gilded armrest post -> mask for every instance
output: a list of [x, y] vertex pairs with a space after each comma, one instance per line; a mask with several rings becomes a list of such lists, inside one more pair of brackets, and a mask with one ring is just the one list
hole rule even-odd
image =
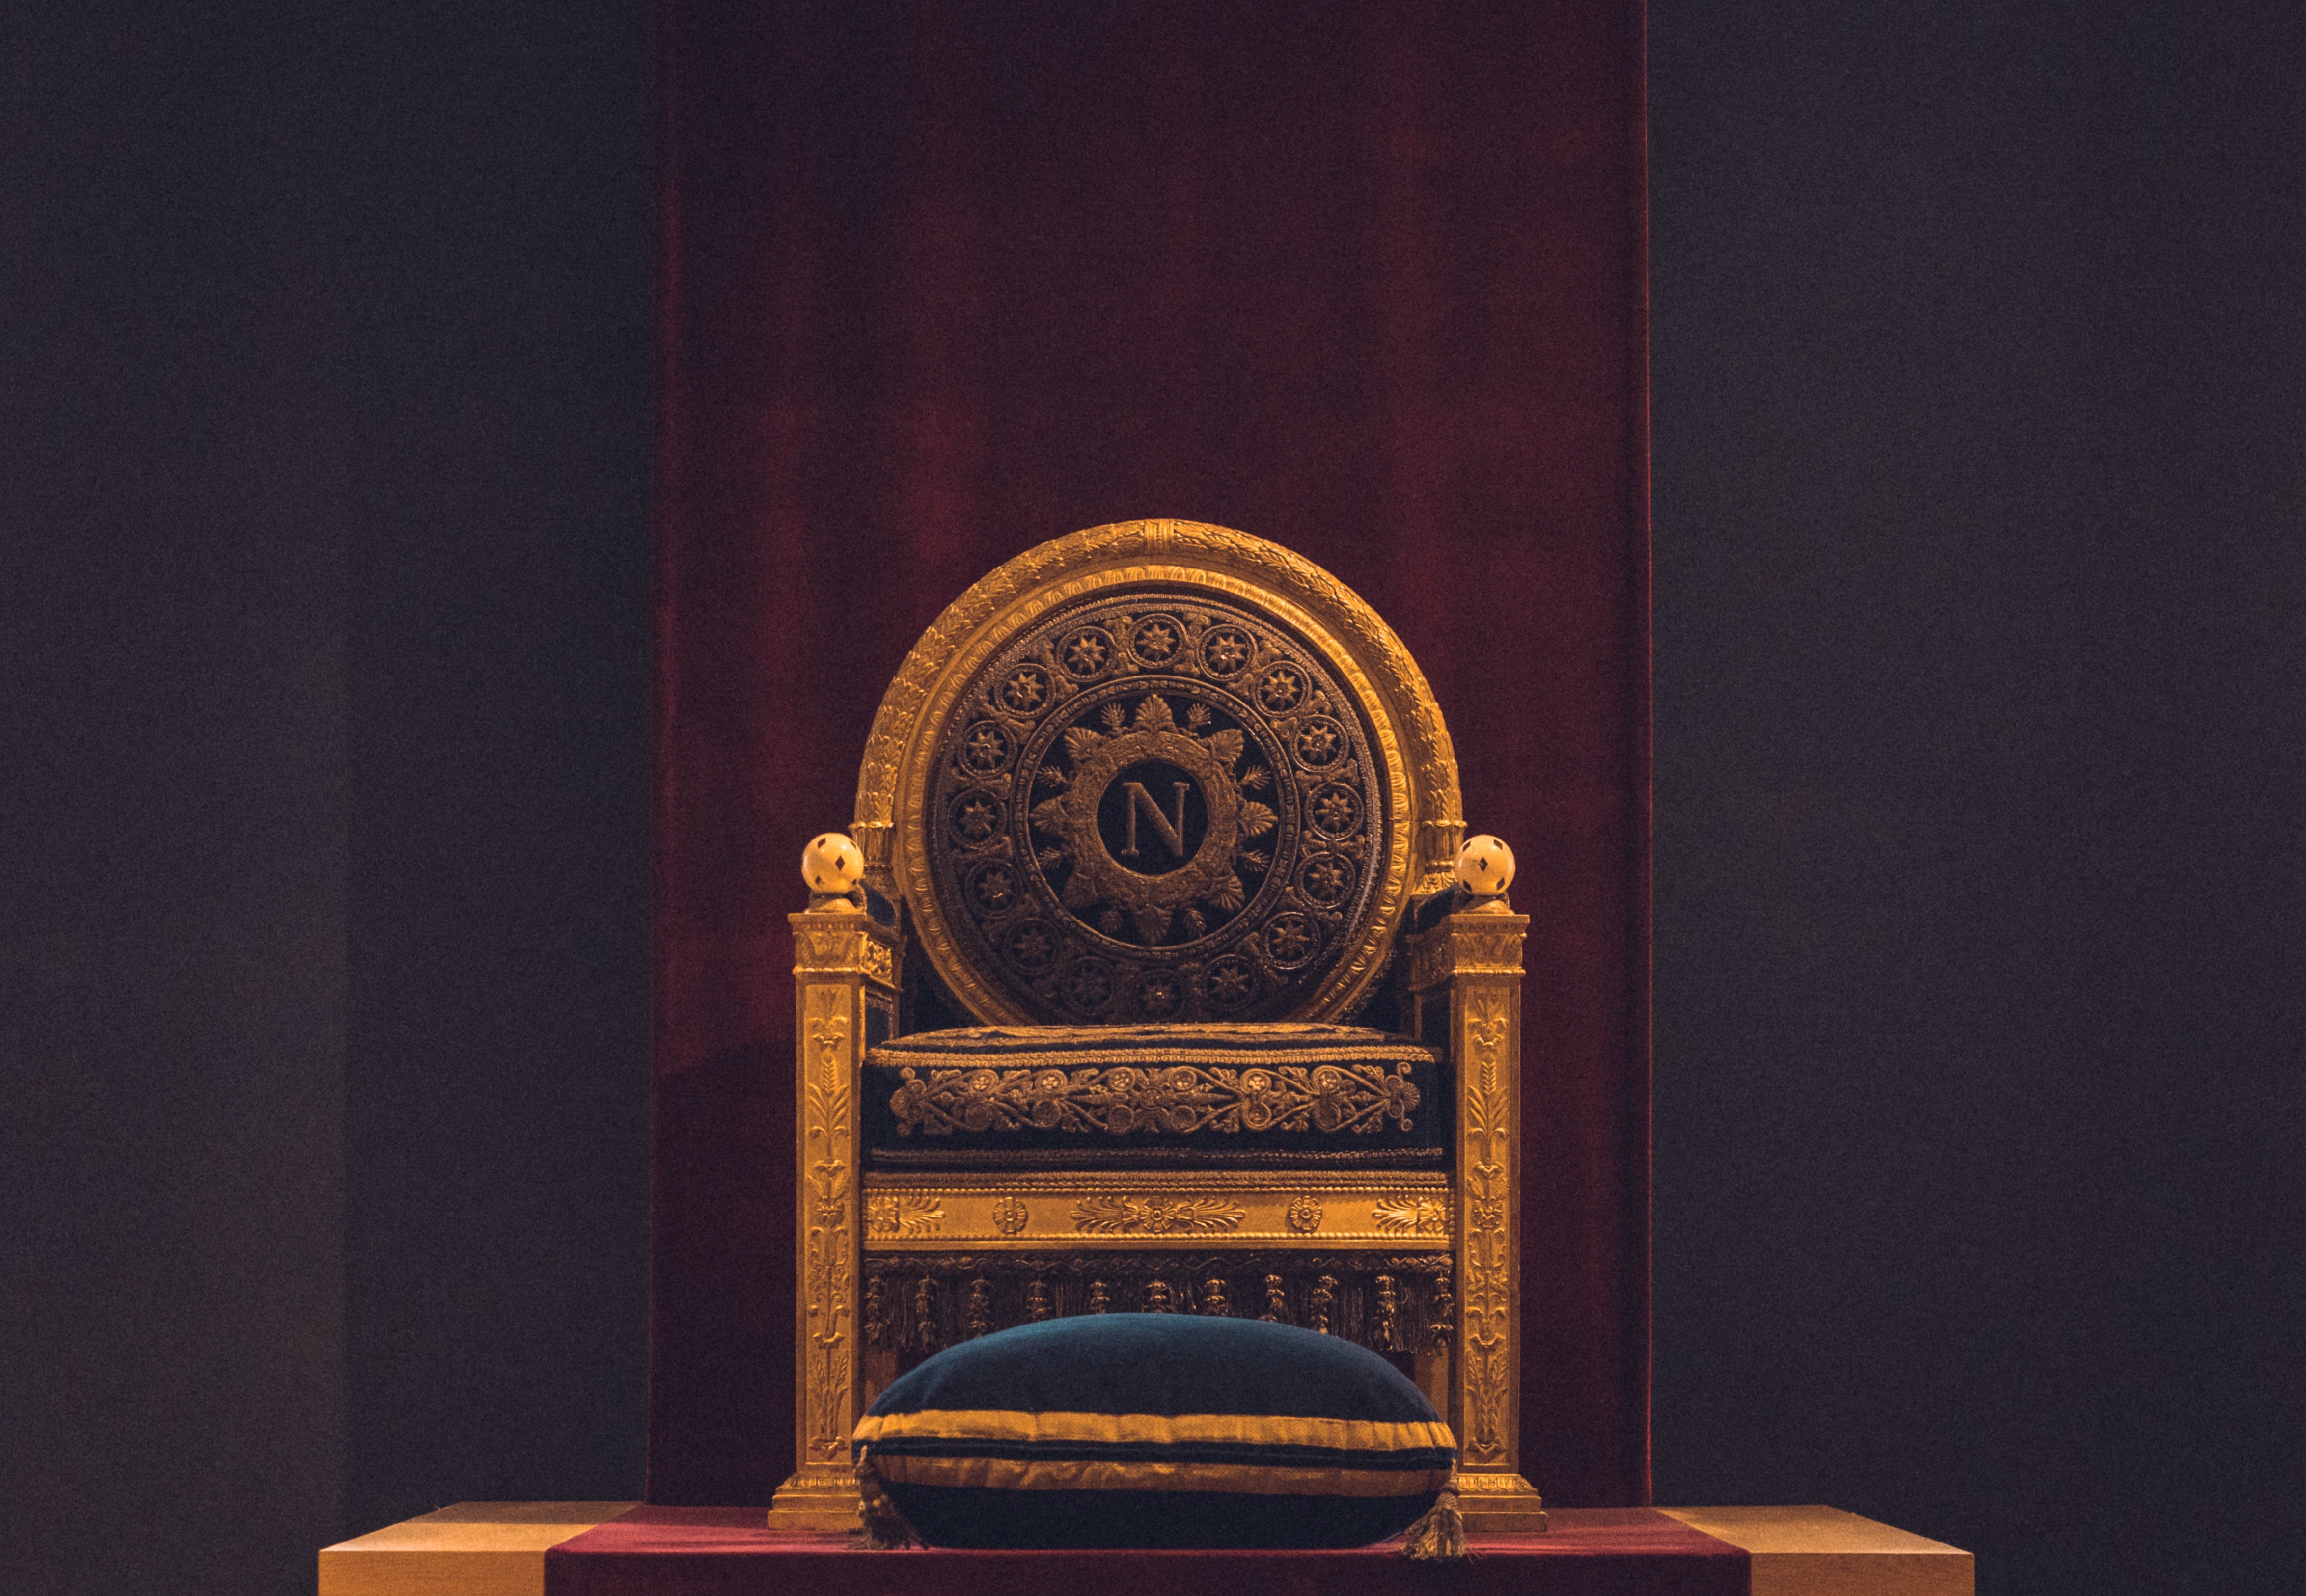
[[1448, 1418], [1459, 1441], [1462, 1505], [1469, 1528], [1499, 1531], [1542, 1529], [1542, 1500], [1521, 1475], [1518, 1454], [1520, 1327], [1520, 1009], [1523, 946], [1529, 917], [1510, 912], [1501, 894], [1465, 909], [1406, 939], [1411, 1026], [1428, 1044], [1445, 1043], [1453, 1064], [1456, 1121], [1452, 1155], [1457, 1314], [1449, 1348]]
[[859, 1072], [867, 1046], [893, 1033], [901, 953], [900, 937], [845, 901], [819, 899], [820, 906], [790, 916], [796, 947], [797, 1135], [797, 1471], [775, 1494], [767, 1521], [773, 1529], [815, 1530], [856, 1527], [858, 1496], [850, 1458], [850, 1436], [862, 1407], [863, 1368], [858, 1332], [861, 1236]]

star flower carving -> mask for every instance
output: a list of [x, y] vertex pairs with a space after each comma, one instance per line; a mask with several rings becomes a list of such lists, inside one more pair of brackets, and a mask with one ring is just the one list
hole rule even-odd
[[1072, 638], [1067, 645], [1065, 657], [1068, 667], [1082, 674], [1091, 674], [1104, 664], [1109, 652], [1102, 639], [1091, 633], [1082, 633]]

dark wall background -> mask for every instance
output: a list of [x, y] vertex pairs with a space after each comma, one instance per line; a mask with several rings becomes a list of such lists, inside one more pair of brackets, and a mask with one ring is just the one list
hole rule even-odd
[[[1652, 9], [1658, 763], [1657, 1481], [1661, 1501], [1830, 1501], [1977, 1549], [1986, 1591], [2271, 1590], [2299, 1583], [2306, 1254], [2299, 1195], [2306, 575], [2306, 144], [2294, 84], [2306, 30], [2289, 7], [1697, 5]], [[167, 10], [80, 4], [11, 11], [0, 100], [0, 1156], [5, 1584], [55, 1592], [308, 1590], [314, 1546], [450, 1499], [636, 1494], [643, 1413], [650, 24], [633, 5]]]
[[1977, 1549], [1983, 1591], [2174, 1591], [2306, 1589], [2296, 1479], [2306, 1450], [2306, 1232], [2299, 1197], [2306, 909], [2306, 14], [2262, 6], [1655, 6], [1653, 95], [1657, 690], [1656, 1486], [1660, 1499], [1826, 1500]]
[[318, 1545], [456, 1499], [637, 1494], [645, 1413], [647, 434], [651, 274], [651, 23], [644, 7], [615, 4], [172, 7], [74, 2], [0, 15], [0, 1053], [4, 1059], [0, 1390], [1, 1588], [62, 1592], [310, 1591]]

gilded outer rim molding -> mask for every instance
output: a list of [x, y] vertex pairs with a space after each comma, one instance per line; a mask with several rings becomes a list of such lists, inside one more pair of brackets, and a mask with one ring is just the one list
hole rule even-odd
[[954, 994], [985, 1024], [1029, 1023], [1031, 1019], [967, 967], [935, 900], [920, 837], [932, 764], [923, 754], [959, 695], [986, 660], [1052, 608], [1141, 583], [1194, 587], [1263, 608], [1295, 629], [1335, 668], [1370, 719], [1391, 813], [1383, 879], [1363, 935], [1292, 1020], [1322, 1021], [1346, 1012], [1374, 980], [1411, 896], [1447, 887], [1464, 827], [1454, 751], [1438, 704], [1405, 647], [1369, 605], [1328, 573], [1279, 545], [1234, 530], [1192, 522], [1146, 520], [1093, 527], [1040, 545], [1003, 564], [953, 602], [923, 636], [886, 691], [874, 722], [859, 777], [853, 829], [865, 855], [868, 884], [909, 906], [925, 952]]

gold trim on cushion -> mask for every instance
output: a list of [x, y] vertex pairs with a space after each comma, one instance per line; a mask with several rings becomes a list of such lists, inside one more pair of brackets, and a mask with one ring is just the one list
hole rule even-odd
[[1448, 1482], [1453, 1471], [1448, 1467], [1416, 1470], [1275, 1467], [1269, 1465], [1093, 1460], [922, 1456], [874, 1453], [872, 1464], [883, 1478], [893, 1482], [963, 1488], [1061, 1490], [1146, 1490], [1278, 1496], [1412, 1497], [1431, 1494]]
[[863, 1418], [855, 1428], [855, 1443], [868, 1446], [900, 1438], [961, 1439], [1017, 1444], [1084, 1442], [1114, 1445], [1175, 1445], [1207, 1444], [1315, 1447], [1375, 1453], [1456, 1447], [1450, 1427], [1439, 1421], [1389, 1421], [1314, 1416], [1247, 1414], [1159, 1414], [935, 1409]]

